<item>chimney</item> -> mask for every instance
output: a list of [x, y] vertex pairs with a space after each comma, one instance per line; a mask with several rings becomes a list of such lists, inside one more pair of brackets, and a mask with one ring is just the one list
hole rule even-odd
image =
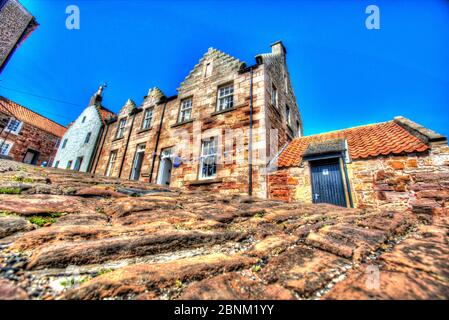
[[283, 54], [281, 55], [285, 56], [287, 52], [285, 47], [282, 42], [283, 41], [278, 41], [272, 44], [271, 43], [272, 53], [275, 54]]

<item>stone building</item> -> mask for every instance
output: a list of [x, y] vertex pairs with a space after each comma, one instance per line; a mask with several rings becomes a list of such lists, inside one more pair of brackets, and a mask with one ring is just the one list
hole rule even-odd
[[195, 190], [199, 189], [225, 193], [248, 193], [267, 198], [267, 185], [265, 177], [266, 164], [284, 146], [294, 138], [302, 135], [302, 122], [288, 72], [286, 60], [286, 50], [282, 42], [275, 42], [270, 53], [256, 55], [256, 63], [250, 66], [231, 56], [211, 47], [177, 89], [178, 95], [167, 97], [159, 88], [152, 88], [139, 108], [130, 99], [119, 113], [117, 119], [108, 124], [93, 171], [98, 174], [139, 180]]
[[0, 51], [0, 74], [5, 67], [8, 61], [18, 47], [38, 26], [38, 24], [32, 14], [27, 11], [17, 0], [0, 0], [0, 44], [1, 42]]
[[52, 163], [58, 146], [62, 137], [66, 131], [65, 127], [39, 114], [0, 95], [0, 158], [5, 158], [36, 165], [40, 165], [45, 161], [49, 166]]
[[274, 199], [293, 200], [318, 203], [332, 203], [337, 205], [370, 209], [411, 209], [417, 213], [441, 213], [447, 210], [449, 198], [449, 149], [446, 138], [403, 117], [397, 117], [391, 121], [320, 134], [296, 138], [271, 163], [271, 172], [268, 178], [269, 197]]
[[88, 107], [84, 109], [77, 119], [69, 125], [69, 127], [65, 133], [57, 152], [53, 166], [58, 168], [71, 169], [78, 171], [87, 172], [92, 170], [92, 166], [105, 126], [105, 121], [115, 116], [111, 111], [102, 106], [102, 93], [105, 86], [101, 86], [95, 94], [91, 98]]

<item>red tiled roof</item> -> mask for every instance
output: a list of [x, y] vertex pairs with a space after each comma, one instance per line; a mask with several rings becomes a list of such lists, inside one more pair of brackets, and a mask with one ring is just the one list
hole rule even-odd
[[16, 118], [24, 122], [34, 126], [58, 137], [63, 137], [66, 130], [65, 127], [35, 112], [8, 99], [0, 95], [0, 112], [2, 111], [8, 114], [12, 114]]
[[97, 109], [99, 113], [101, 120], [104, 122], [108, 119], [114, 116], [115, 114], [111, 111], [102, 106], [98, 106]]
[[423, 152], [428, 150], [429, 146], [393, 121], [357, 127], [320, 134], [302, 137], [294, 139], [281, 153], [278, 159], [278, 167], [298, 166], [301, 162], [302, 156], [310, 143], [322, 142], [337, 139], [346, 139], [348, 144], [349, 154], [352, 159], [361, 159], [385, 155], [397, 155], [406, 153]]

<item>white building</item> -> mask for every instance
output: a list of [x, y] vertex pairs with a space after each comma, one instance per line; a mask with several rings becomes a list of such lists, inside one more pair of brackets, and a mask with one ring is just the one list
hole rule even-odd
[[89, 172], [91, 169], [99, 141], [100, 141], [107, 119], [114, 117], [114, 113], [108, 110], [101, 105], [104, 86], [101, 86], [90, 100], [89, 105], [74, 122], [72, 122], [63, 137], [57, 152], [53, 166], [57, 168], [70, 169], [83, 172]]

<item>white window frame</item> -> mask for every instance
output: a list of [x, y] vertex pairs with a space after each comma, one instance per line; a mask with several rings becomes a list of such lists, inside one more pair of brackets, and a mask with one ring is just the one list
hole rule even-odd
[[273, 82], [271, 85], [271, 104], [275, 107], [277, 108], [278, 106], [278, 90], [276, 86], [275, 86]]
[[154, 108], [150, 107], [152, 108], [149, 108], [145, 109], [143, 117], [142, 125], [141, 129], [146, 130], [144, 129], [149, 129], [151, 126], [153, 118]]
[[216, 111], [222, 111], [226, 110], [231, 109], [234, 107], [234, 84], [232, 83], [230, 84], [229, 84], [218, 87], [217, 102], [217, 106]]
[[294, 127], [292, 125], [292, 111], [289, 105], [286, 105], [286, 119], [287, 123], [290, 127], [290, 128]]
[[121, 118], [118, 123], [117, 133], [116, 134], [116, 138], [122, 138], [124, 135], [126, 127], [127, 119], [125, 118]]
[[179, 112], [178, 123], [182, 123], [191, 120], [192, 116], [193, 103], [193, 99], [191, 98], [186, 98], [181, 101], [180, 110]]
[[[2, 149], [0, 149], [0, 155], [7, 156], [11, 150], [14, 143], [8, 140], [0, 139], [0, 145]], [[6, 144], [6, 146], [8, 147], [4, 148]], [[5, 151], [2, 151], [3, 150]]]
[[[16, 118], [13, 118], [11, 117], [8, 122], [7, 126], [5, 127], [5, 131], [16, 135], [20, 132], [23, 125], [23, 122]], [[15, 129], [11, 129], [9, 128], [12, 124], [14, 122], [18, 122], [17, 126]]]
[[118, 151], [116, 150], [114, 150], [110, 152], [110, 156], [109, 156], [107, 168], [105, 174], [105, 176], [110, 176], [115, 166], [115, 165], [117, 158]]
[[[212, 137], [201, 141], [201, 150], [199, 170], [199, 179], [201, 180], [212, 179], [216, 178], [217, 174], [218, 158], [218, 137]], [[204, 175], [203, 169], [207, 166], [212, 166], [215, 165], [215, 171], [213, 175]], [[211, 160], [209, 159], [214, 159], [214, 162], [210, 164], [206, 162]]]

